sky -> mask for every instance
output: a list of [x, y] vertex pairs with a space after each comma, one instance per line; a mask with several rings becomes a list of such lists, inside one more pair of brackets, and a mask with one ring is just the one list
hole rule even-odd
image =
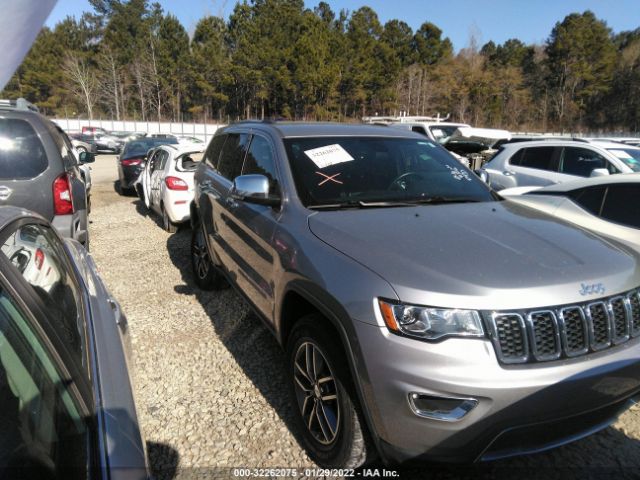
[[[517, 38], [527, 44], [542, 43], [547, 39], [554, 25], [570, 13], [591, 10], [615, 32], [640, 28], [640, 2], [635, 0], [349, 0], [326, 0], [335, 12], [345, 9], [352, 11], [366, 5], [374, 9], [383, 23], [391, 19], [403, 20], [415, 30], [425, 21], [430, 21], [443, 30], [443, 35], [450, 38], [456, 51], [467, 46], [472, 33], [480, 46], [491, 40], [498, 45], [511, 38]], [[199, 18], [206, 15], [223, 15], [227, 19], [237, 0], [158, 0], [165, 10], [177, 16], [188, 31], [192, 33]], [[91, 9], [87, 0], [59, 0], [45, 24], [52, 26], [69, 15], [76, 16]], [[305, 1], [306, 7], [313, 8], [321, 0]]]

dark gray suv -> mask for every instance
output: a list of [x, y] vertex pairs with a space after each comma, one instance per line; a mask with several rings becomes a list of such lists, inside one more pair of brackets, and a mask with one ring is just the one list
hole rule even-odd
[[72, 145], [66, 135], [62, 134], [55, 124], [38, 113], [37, 109], [22, 99], [14, 102], [0, 101], [0, 205], [13, 205], [37, 212], [51, 222], [54, 227], [65, 237], [75, 239], [88, 248], [89, 239], [87, 215], [87, 193], [78, 162], [89, 163], [94, 161], [93, 153], [81, 152], [79, 161], [75, 156]]
[[216, 132], [195, 175], [195, 201], [192, 207], [192, 263], [196, 281], [201, 288], [219, 288], [230, 282], [249, 302], [287, 351], [290, 390], [302, 441], [313, 459], [322, 466], [357, 467], [379, 454], [386, 462], [426, 459], [448, 461], [488, 460], [552, 448], [608, 426], [640, 390], [640, 255], [627, 246], [600, 237], [540, 212], [504, 201], [437, 144], [413, 132], [370, 126], [250, 122], [233, 125]]

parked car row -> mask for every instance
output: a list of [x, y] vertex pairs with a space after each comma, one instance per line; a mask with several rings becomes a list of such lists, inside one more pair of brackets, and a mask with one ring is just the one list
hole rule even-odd
[[87, 175], [81, 170], [93, 161], [93, 153], [72, 142], [59, 127], [38, 113], [35, 107], [21, 99], [0, 102], [0, 426], [0, 479], [148, 479], [148, 472], [145, 448], [139, 428], [128, 369], [130, 359], [127, 319], [103, 283], [87, 250], [89, 246]]
[[[640, 396], [640, 251], [633, 235], [640, 213], [636, 206], [638, 175], [609, 175], [636, 170], [634, 147], [586, 142], [521, 142], [504, 145], [477, 177], [441, 144], [412, 129], [375, 126], [255, 121], [238, 123], [217, 131], [206, 149], [183, 145], [171, 136], [146, 136], [127, 140], [117, 161], [121, 193], [135, 190], [146, 207], [160, 215], [167, 231], [188, 220], [191, 227], [191, 262], [195, 282], [201, 289], [237, 288], [285, 350], [291, 405], [301, 442], [313, 460], [322, 467], [356, 468], [378, 458], [391, 463], [419, 460], [475, 462], [541, 451], [581, 438], [609, 425]], [[13, 204], [15, 186], [53, 192], [49, 202], [17, 205], [42, 212], [46, 219], [20, 208], [0, 206], [0, 395], [8, 448], [0, 449], [0, 467], [35, 478], [85, 477], [98, 465], [109, 478], [145, 478], [146, 466], [127, 368], [127, 322], [119, 306], [98, 277], [92, 260], [78, 241], [88, 244], [88, 236], [69, 229], [86, 190], [71, 141], [51, 123], [19, 102], [0, 110], [0, 202]], [[526, 178], [525, 174], [541, 176], [540, 185], [580, 176], [583, 183], [562, 183], [546, 188], [496, 192], [503, 178]], [[480, 138], [459, 125], [448, 137]], [[91, 152], [79, 152], [80, 163], [93, 160]], [[9, 184], [1, 179], [6, 171], [14, 175]], [[69, 238], [64, 241], [48, 220]]]

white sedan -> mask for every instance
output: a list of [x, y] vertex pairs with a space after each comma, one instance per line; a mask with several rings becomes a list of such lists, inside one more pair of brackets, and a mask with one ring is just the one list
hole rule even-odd
[[147, 208], [156, 212], [162, 217], [162, 223], [165, 230], [172, 233], [176, 231], [179, 224], [186, 222], [190, 219], [190, 207], [194, 194], [194, 173], [203, 155], [202, 150], [196, 150], [178, 145], [162, 145], [149, 151], [145, 167], [135, 184], [137, 193]]
[[509, 201], [516, 202], [571, 222], [601, 235], [614, 238], [630, 245], [640, 251], [640, 173], [633, 173], [582, 179], [544, 187], [520, 187], [502, 190], [498, 193]]

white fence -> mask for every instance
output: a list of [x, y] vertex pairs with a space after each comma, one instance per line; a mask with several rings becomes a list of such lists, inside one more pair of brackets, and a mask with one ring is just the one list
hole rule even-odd
[[62, 129], [68, 132], [80, 132], [83, 126], [88, 126], [99, 127], [109, 131], [119, 131], [142, 132], [150, 134], [157, 133], [167, 133], [175, 135], [183, 135], [196, 137], [208, 143], [218, 128], [225, 126], [218, 124], [185, 123], [153, 122], [120, 121], [110, 120], [93, 120], [73, 119], [57, 118], [52, 120], [58, 124]]

